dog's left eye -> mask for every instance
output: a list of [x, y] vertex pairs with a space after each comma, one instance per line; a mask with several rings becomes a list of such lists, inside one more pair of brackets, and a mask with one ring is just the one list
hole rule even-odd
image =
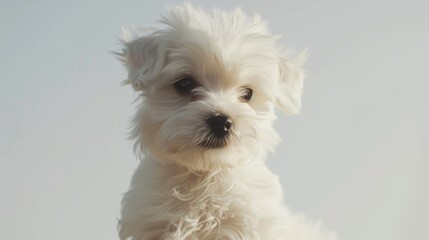
[[245, 88], [244, 90], [243, 88], [243, 93], [240, 98], [241, 101], [244, 102], [249, 102], [251, 99], [253, 95], [253, 90], [249, 88]]
[[181, 94], [186, 95], [190, 94], [192, 90], [196, 87], [196, 84], [194, 80], [188, 77], [176, 81], [174, 84], [174, 87], [177, 92]]

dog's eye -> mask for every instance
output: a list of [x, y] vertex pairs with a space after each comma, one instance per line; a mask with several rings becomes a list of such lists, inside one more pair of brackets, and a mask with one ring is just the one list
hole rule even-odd
[[188, 77], [176, 81], [174, 84], [174, 87], [177, 92], [181, 94], [186, 95], [190, 94], [192, 90], [196, 87], [196, 84], [194, 80]]
[[249, 88], [245, 88], [244, 90], [243, 88], [243, 94], [240, 98], [241, 101], [244, 102], [249, 102], [251, 99], [253, 95], [253, 90]]

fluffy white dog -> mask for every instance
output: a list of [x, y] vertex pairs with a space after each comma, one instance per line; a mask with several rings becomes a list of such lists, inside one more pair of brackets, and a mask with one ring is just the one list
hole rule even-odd
[[258, 16], [248, 17], [239, 10], [228, 12], [216, 10], [209, 13], [187, 4], [183, 6], [172, 7], [162, 21], [166, 26], [163, 30], [152, 29], [148, 32], [137, 30], [128, 31], [124, 41], [125, 48], [118, 54], [129, 70], [128, 83], [141, 94], [142, 101], [133, 123], [132, 136], [136, 141], [136, 149], [145, 156], [133, 177], [130, 190], [124, 195], [122, 213], [119, 225], [121, 239], [144, 240], [166, 239], [171, 240], [239, 239], [252, 240], [297, 240], [336, 239], [335, 234], [322, 229], [320, 224], [311, 224], [301, 215], [293, 214], [283, 205], [282, 190], [278, 179], [265, 165], [267, 151], [272, 151], [279, 139], [272, 126], [276, 118], [274, 109], [276, 105], [289, 114], [298, 113], [303, 83], [303, 73], [300, 67], [303, 57], [292, 58], [278, 47], [277, 38], [268, 31], [266, 25]]

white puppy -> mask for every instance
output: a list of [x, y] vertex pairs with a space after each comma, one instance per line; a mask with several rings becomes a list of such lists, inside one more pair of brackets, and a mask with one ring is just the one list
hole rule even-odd
[[298, 240], [335, 239], [335, 235], [316, 225], [309, 224], [301, 215], [292, 214], [283, 204], [282, 191], [278, 179], [265, 165], [267, 151], [272, 151], [279, 139], [271, 124], [276, 118], [274, 109], [276, 105], [289, 114], [294, 114], [300, 110], [303, 73], [300, 67], [303, 58], [294, 59], [278, 49], [276, 38], [268, 31], [264, 22], [258, 17], [248, 17], [239, 10], [228, 12], [216, 10], [209, 13], [188, 5], [172, 7], [162, 21], [166, 26], [163, 30], [153, 29], [146, 33], [138, 30], [128, 31], [123, 51], [118, 54], [129, 70], [128, 83], [141, 94], [142, 101], [133, 123], [132, 137], [136, 140], [136, 149], [145, 156], [133, 177], [130, 190], [124, 195], [122, 213], [119, 225], [121, 239], [145, 240], [167, 239], [172, 240], [236, 239], [255, 240]]

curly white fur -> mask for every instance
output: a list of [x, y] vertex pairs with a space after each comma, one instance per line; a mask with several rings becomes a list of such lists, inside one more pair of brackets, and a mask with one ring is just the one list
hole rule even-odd
[[[277, 47], [277, 37], [272, 36], [258, 16], [248, 17], [239, 10], [228, 12], [216, 10], [209, 13], [186, 4], [170, 8], [169, 14], [161, 21], [167, 26], [164, 30], [153, 29], [146, 33], [138, 29], [126, 32], [123, 52], [117, 54], [129, 69], [128, 83], [141, 93], [142, 101], [133, 123], [132, 138], [136, 139], [136, 148], [144, 157], [133, 177], [130, 190], [124, 195], [122, 213], [119, 225], [121, 239], [144, 240], [166, 239], [177, 240], [229, 239], [264, 240], [297, 240], [336, 239], [335, 234], [325, 230], [318, 224], [309, 223], [302, 215], [292, 213], [284, 206], [281, 187], [277, 178], [264, 164], [268, 150], [272, 150], [280, 139], [272, 127], [275, 116], [274, 107], [278, 106], [289, 114], [297, 113], [300, 107], [303, 73], [300, 67], [303, 57], [293, 59]], [[210, 137], [206, 121], [208, 115], [221, 112], [232, 118], [233, 125], [225, 147], [218, 148], [204, 148], [200, 145]], [[199, 83], [192, 92], [193, 97], [183, 96], [175, 91], [173, 84], [184, 76], [191, 77]], [[239, 101], [244, 88], [252, 88], [255, 96], [248, 102]]]

